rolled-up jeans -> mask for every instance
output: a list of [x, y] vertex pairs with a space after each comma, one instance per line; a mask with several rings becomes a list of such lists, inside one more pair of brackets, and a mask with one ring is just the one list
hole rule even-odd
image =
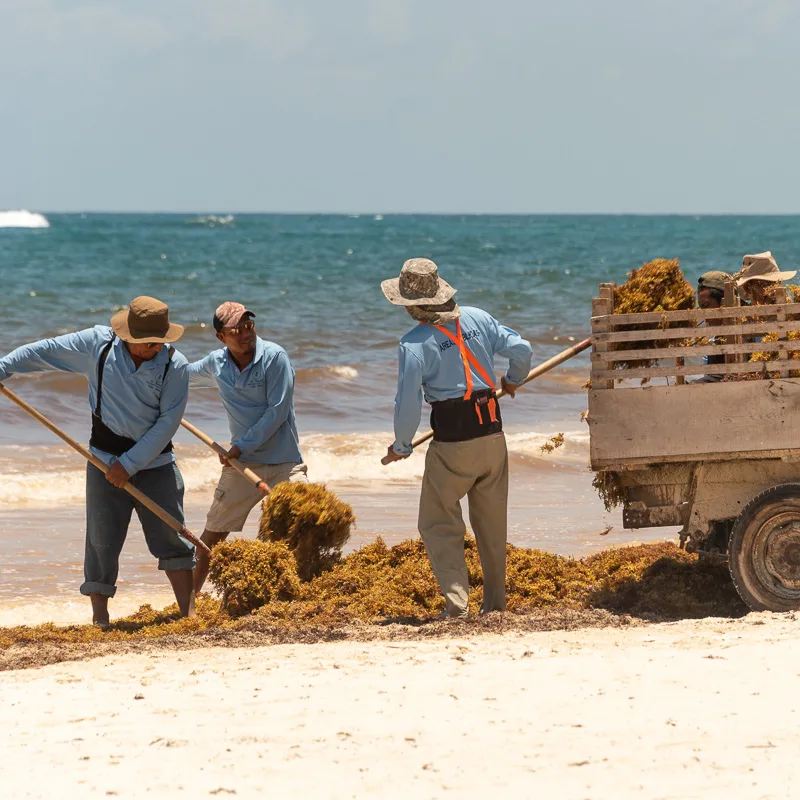
[[[194, 546], [137, 501], [126, 491], [111, 484], [97, 467], [87, 464], [86, 497], [87, 524], [84, 569], [85, 582], [79, 587], [82, 595], [99, 594], [111, 597], [115, 596], [120, 555], [127, 533], [132, 514], [135, 510], [140, 521], [149, 550], [159, 561], [159, 569], [172, 571], [193, 570], [196, 564]], [[183, 524], [184, 519], [182, 506], [184, 490], [183, 480], [175, 462], [158, 467], [137, 472], [129, 482]]]

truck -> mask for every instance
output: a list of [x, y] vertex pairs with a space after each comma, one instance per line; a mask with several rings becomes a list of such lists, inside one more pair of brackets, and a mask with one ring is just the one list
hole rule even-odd
[[[800, 303], [787, 302], [786, 289], [780, 288], [772, 305], [741, 306], [731, 282], [721, 308], [614, 314], [614, 284], [602, 284], [592, 305], [591, 372], [588, 405], [591, 468], [597, 473], [595, 484], [605, 487], [607, 502], [621, 502], [624, 529], [680, 526], [680, 546], [705, 558], [726, 560], [738, 593], [752, 610], [786, 611], [800, 608], [800, 340]], [[703, 376], [714, 376], [710, 382], [697, 381]]]

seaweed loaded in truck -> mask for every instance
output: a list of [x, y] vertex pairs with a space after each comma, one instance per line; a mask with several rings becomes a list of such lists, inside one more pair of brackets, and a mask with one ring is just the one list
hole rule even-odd
[[727, 286], [722, 308], [614, 315], [614, 285], [601, 283], [599, 296], [593, 300], [591, 374], [589, 413], [591, 466], [608, 504], [622, 503], [625, 529], [680, 525], [681, 546], [704, 557], [727, 559], [734, 584], [744, 601], [754, 610], [783, 611], [800, 608], [800, 340], [800, 303], [786, 303], [783, 289], [772, 305], [740, 306], [731, 285]]

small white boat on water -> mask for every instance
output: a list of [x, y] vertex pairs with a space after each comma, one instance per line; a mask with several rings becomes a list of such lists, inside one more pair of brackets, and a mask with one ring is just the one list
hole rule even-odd
[[50, 227], [50, 223], [45, 216], [39, 213], [25, 210], [0, 210], [0, 228], [46, 228]]

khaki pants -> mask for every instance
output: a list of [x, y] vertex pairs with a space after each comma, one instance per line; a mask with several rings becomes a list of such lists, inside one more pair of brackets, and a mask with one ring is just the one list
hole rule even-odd
[[508, 473], [508, 460], [505, 436], [501, 433], [463, 442], [432, 442], [427, 453], [421, 494], [418, 526], [435, 575], [447, 602], [446, 613], [449, 617], [467, 615], [468, 577], [464, 553], [465, 527], [459, 502], [464, 496], [468, 497], [469, 519], [476, 538], [484, 579], [483, 612], [505, 609]]

